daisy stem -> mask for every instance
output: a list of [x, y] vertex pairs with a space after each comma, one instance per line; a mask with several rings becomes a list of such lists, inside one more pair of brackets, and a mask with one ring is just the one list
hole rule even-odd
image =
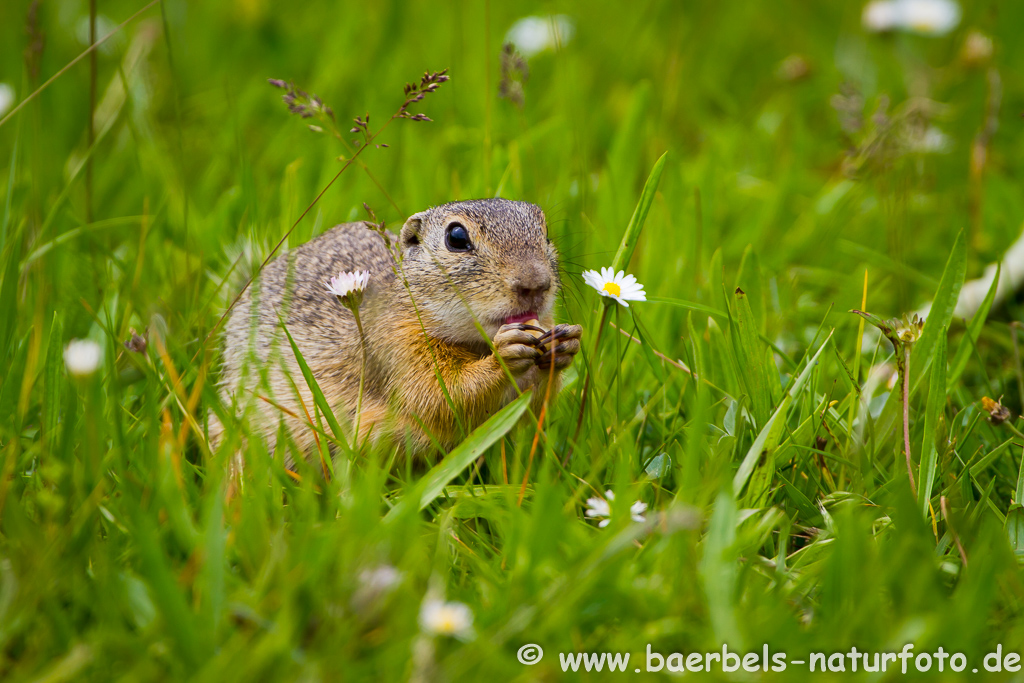
[[[620, 420], [619, 411], [622, 404], [621, 395], [621, 376], [619, 362], [622, 358], [621, 354], [622, 334], [615, 334], [615, 347], [616, 369], [614, 374], [616, 395], [615, 407], [616, 413], [616, 422]], [[616, 329], [621, 329], [620, 312], [620, 307], [616, 306], [615, 311], [615, 325]]]
[[366, 348], [364, 335], [358, 310], [358, 306], [353, 306], [351, 309], [353, 313], [360, 338], [360, 344], [362, 355], [362, 360], [360, 372], [360, 378], [357, 405], [355, 429], [354, 440], [358, 446], [359, 439], [361, 416], [361, 408], [364, 390], [366, 359]]
[[574, 434], [562, 463], [563, 467], [567, 466], [573, 452], [573, 446], [576, 442], [580, 433], [585, 412], [586, 403], [592, 374], [590, 369], [596, 361], [596, 357], [603, 329], [607, 321], [609, 308], [613, 304], [605, 303], [602, 313], [601, 319], [595, 334], [594, 350], [592, 355], [591, 364], [587, 366], [587, 371], [581, 395], [580, 406], [577, 422]]

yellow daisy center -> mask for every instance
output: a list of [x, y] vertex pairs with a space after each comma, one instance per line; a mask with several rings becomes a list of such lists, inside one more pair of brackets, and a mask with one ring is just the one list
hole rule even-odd
[[613, 282], [609, 282], [604, 285], [603, 290], [607, 292], [611, 295], [617, 297], [621, 295], [621, 289], [619, 285]]

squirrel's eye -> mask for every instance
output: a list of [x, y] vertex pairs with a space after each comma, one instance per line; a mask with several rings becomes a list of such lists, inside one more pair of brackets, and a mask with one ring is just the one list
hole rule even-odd
[[446, 245], [449, 251], [456, 252], [463, 252], [470, 251], [472, 247], [468, 231], [461, 223], [452, 223], [447, 227], [446, 236]]

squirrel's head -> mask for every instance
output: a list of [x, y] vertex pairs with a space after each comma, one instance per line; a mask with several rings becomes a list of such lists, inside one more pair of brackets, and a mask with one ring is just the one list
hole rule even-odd
[[478, 321], [491, 339], [503, 324], [538, 319], [546, 326], [551, 325], [553, 305], [559, 284], [556, 250], [548, 238], [545, 216], [539, 207], [530, 203], [500, 199], [483, 199], [445, 204], [413, 215], [404, 224], [399, 238], [403, 256], [402, 267], [417, 306], [431, 334], [455, 343], [476, 344], [482, 341], [474, 320]]

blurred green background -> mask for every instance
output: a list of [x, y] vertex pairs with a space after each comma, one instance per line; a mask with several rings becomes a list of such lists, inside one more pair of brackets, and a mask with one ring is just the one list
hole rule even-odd
[[[698, 651], [729, 647], [789, 651], [903, 648], [962, 650], [976, 663], [993, 643], [1024, 649], [1024, 591], [1016, 553], [1024, 548], [1019, 421], [991, 425], [980, 398], [1000, 399], [1017, 416], [1024, 386], [1015, 334], [1022, 303], [1012, 295], [972, 328], [946, 314], [936, 359], [926, 363], [910, 405], [912, 460], [937, 463], [932, 495], [915, 504], [907, 484], [891, 346], [847, 311], [862, 306], [884, 318], [912, 311], [999, 260], [1022, 231], [1024, 4], [1008, 1], [965, 2], [957, 27], [942, 35], [868, 31], [858, 2], [273, 3], [164, 1], [149, 8], [97, 50], [95, 75], [85, 57], [0, 126], [0, 676], [6, 680], [291, 680], [556, 680], [558, 651]], [[516, 428], [424, 511], [381, 518], [423, 475], [411, 462], [389, 470], [386, 452], [354, 465], [351, 483], [295, 481], [256, 444], [242, 493], [225, 501], [227, 452], [210, 452], [197, 425], [216, 402], [217, 340], [208, 336], [239, 287], [354, 152], [348, 121], [368, 113], [374, 131], [401, 105], [403, 84], [443, 68], [452, 79], [414, 108], [433, 122], [394, 121], [320, 199], [285, 242], [292, 247], [340, 222], [365, 218], [364, 201], [394, 229], [411, 213], [447, 201], [497, 195], [540, 204], [565, 267], [559, 318], [589, 326], [577, 372], [592, 371], [593, 390], [573, 462], [559, 465], [574, 431], [581, 383], [570, 381], [534, 458], [532, 426]], [[6, 0], [0, 7], [0, 77], [15, 105], [82, 52], [90, 39], [88, 2]], [[645, 340], [642, 348], [608, 327], [594, 349], [597, 295], [583, 287], [580, 271], [609, 265], [653, 165], [667, 151], [664, 173], [629, 269], [654, 297], [682, 300], [611, 311], [610, 321]], [[563, 30], [556, 42], [526, 57], [520, 102], [502, 96], [503, 46], [516, 22], [531, 15]], [[422, 600], [441, 593], [471, 606], [477, 638], [469, 643], [425, 635], [417, 620]], [[322, 98], [338, 116], [341, 141], [289, 112], [267, 78], [285, 79]], [[105, 350], [102, 370], [80, 382], [66, 375], [61, 351], [71, 338], [91, 338]], [[794, 397], [749, 486], [733, 490], [734, 476], [790, 389]], [[363, 606], [361, 574], [377, 566], [396, 566], [403, 578]], [[97, 0], [98, 35], [105, 35], [144, 4]], [[608, 530], [584, 519], [585, 498], [618, 490]], [[640, 533], [624, 512], [638, 498], [662, 524]], [[545, 661], [526, 668], [514, 656], [526, 641], [544, 644]], [[151, 342], [142, 355], [121, 347], [133, 327]], [[698, 371], [701, 380], [643, 350], [647, 348]], [[88, 144], [93, 77], [95, 145]]]

